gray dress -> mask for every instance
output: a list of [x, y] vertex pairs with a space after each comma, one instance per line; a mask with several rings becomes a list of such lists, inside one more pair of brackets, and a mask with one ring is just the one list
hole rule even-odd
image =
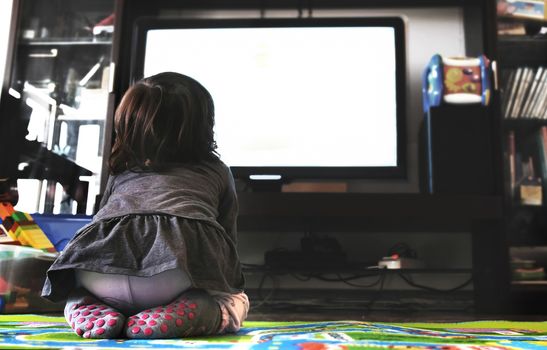
[[236, 224], [238, 206], [233, 177], [228, 167], [219, 160], [194, 164], [181, 164], [161, 172], [126, 172], [109, 178], [99, 210], [90, 223], [78, 231], [49, 269], [41, 295], [52, 301], [64, 301], [75, 287], [74, 268], [103, 273], [122, 274], [147, 277], [175, 268], [180, 268], [188, 274], [193, 287], [232, 293], [243, 291], [244, 281], [236, 248], [237, 238]]

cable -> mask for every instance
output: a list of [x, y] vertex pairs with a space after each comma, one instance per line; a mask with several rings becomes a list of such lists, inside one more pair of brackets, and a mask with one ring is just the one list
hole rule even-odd
[[[361, 288], [371, 288], [379, 284], [382, 291], [384, 285], [387, 269], [386, 267], [379, 270], [367, 273], [355, 274], [348, 276], [343, 276], [341, 272], [321, 273], [310, 273], [306, 274], [300, 273], [278, 271], [276, 274], [270, 272], [264, 272], [259, 285], [259, 296], [262, 298], [261, 292], [264, 288], [264, 284], [267, 277], [270, 277], [274, 283], [274, 289], [278, 287], [278, 281], [274, 276], [287, 274], [302, 282], [306, 282], [312, 279], [317, 279], [326, 282], [341, 282], [350, 286]], [[464, 288], [472, 283], [474, 279], [470, 278], [460, 285], [449, 289], [441, 289], [428, 286], [414, 282], [411, 276], [407, 276], [403, 270], [396, 270], [397, 274], [404, 282], [413, 287], [433, 292], [446, 293], [454, 292]], [[368, 284], [352, 283], [353, 280], [372, 277], [377, 276], [379, 277], [374, 281]], [[265, 265], [251, 264], [243, 263], [242, 266], [248, 268], [254, 268], [256, 269], [265, 268]], [[273, 294], [273, 289], [272, 291], [265, 299], [271, 298]], [[328, 277], [329, 274], [333, 274], [337, 277]]]
[[422, 289], [430, 291], [437, 292], [448, 293], [457, 291], [463, 288], [472, 283], [473, 279], [471, 278], [467, 280], [467, 281], [460, 285], [450, 289], [438, 289], [436, 288], [423, 285], [413, 282], [409, 277], [404, 275], [404, 272], [398, 271], [398, 275], [408, 284], [411, 286]]
[[[383, 281], [385, 277], [385, 274], [381, 273], [380, 273], [377, 280], [369, 284], [365, 285], [348, 282], [351, 280], [349, 279], [344, 279], [340, 281], [342, 282], [353, 287], [366, 288], [370, 288], [380, 283], [383, 285]], [[367, 277], [371, 277], [369, 276], [364, 276], [360, 277], [357, 278]]]
[[303, 276], [305, 277], [298, 276], [300, 275], [296, 273], [292, 273], [291, 276], [296, 279], [303, 282], [306, 282], [312, 279], [312, 276]]
[[[255, 305], [256, 304], [251, 304], [251, 308], [254, 309], [259, 308], [270, 301], [275, 293], [275, 292], [278, 287], [278, 282], [276, 278], [272, 275], [267, 273], [264, 273], [262, 277], [258, 287], [258, 296], [261, 300], [261, 302]], [[262, 293], [264, 289], [264, 283], [267, 277], [270, 277], [272, 281], [272, 287], [270, 291], [266, 297], [264, 297]]]
[[374, 294], [374, 298], [372, 298], [369, 302], [366, 307], [366, 309], [370, 312], [374, 303], [379, 299], [384, 287], [385, 278], [386, 276], [385, 269], [381, 269], [380, 272], [379, 280], [380, 282], [380, 286], [376, 293]]

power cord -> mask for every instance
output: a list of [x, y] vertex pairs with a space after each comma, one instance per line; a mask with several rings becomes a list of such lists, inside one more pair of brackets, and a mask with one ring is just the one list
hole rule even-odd
[[434, 292], [447, 293], [454, 292], [464, 288], [473, 282], [473, 278], [470, 278], [462, 284], [452, 288], [448, 289], [439, 289], [432, 287], [419, 284], [413, 281], [410, 277], [406, 276], [404, 272], [402, 271], [398, 271], [398, 275], [408, 284], [413, 287], [414, 287], [425, 290]]
[[[361, 288], [371, 288], [379, 284], [383, 284], [388, 269], [384, 268], [379, 268], [368, 273], [353, 274], [349, 276], [343, 276], [341, 272], [319, 273], [306, 273], [308, 274], [289, 272], [277, 272], [276, 274], [280, 275], [287, 274], [300, 281], [305, 282], [315, 279], [327, 282], [341, 282], [350, 286]], [[407, 276], [408, 272], [401, 270], [391, 270], [397, 272], [397, 274], [404, 282], [413, 287], [433, 292], [448, 293], [457, 291], [462, 289], [469, 285], [474, 281], [470, 278], [460, 285], [447, 289], [440, 289], [414, 282], [410, 276]], [[374, 277], [375, 276], [379, 276], [376, 280], [368, 284], [362, 284], [351, 282], [351, 281], [364, 278]], [[244, 268], [259, 269], [267, 269], [266, 265], [248, 264], [242, 264]], [[259, 289], [262, 289], [266, 277], [271, 277], [274, 281], [274, 275], [270, 272], [263, 272], [263, 277], [260, 282]], [[328, 277], [328, 275], [332, 275], [333, 274], [337, 277]], [[275, 285], [279, 282], [275, 279]]]
[[[269, 303], [269, 302], [273, 297], [275, 293], [279, 286], [279, 282], [275, 276], [271, 274], [265, 273], [262, 277], [258, 287], [258, 297], [259, 297], [261, 301], [257, 304], [251, 304], [251, 309], [255, 309], [259, 308], [264, 305]], [[272, 282], [272, 286], [269, 290], [269, 293], [265, 296], [263, 296], [264, 286], [265, 281], [269, 276]]]

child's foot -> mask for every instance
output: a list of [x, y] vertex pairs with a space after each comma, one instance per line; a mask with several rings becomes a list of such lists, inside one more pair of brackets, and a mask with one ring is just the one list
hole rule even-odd
[[87, 296], [69, 300], [65, 308], [65, 317], [67, 321], [76, 334], [85, 338], [116, 338], [120, 336], [125, 322], [125, 316], [113, 308], [105, 304], [99, 302], [93, 297]]
[[125, 333], [128, 338], [172, 338], [189, 336], [213, 334], [217, 332], [220, 324], [221, 314], [220, 307], [216, 302], [207, 292], [200, 290], [192, 290], [183, 294], [170, 304], [145, 310], [129, 318], [126, 325]]

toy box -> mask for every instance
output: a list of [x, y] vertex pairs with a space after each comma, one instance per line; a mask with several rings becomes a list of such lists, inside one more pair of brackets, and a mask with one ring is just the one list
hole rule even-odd
[[41, 228], [52, 243], [57, 251], [62, 251], [68, 242], [79, 229], [91, 222], [91, 216], [81, 215], [57, 214], [58, 215], [50, 214], [33, 214], [33, 218], [40, 228]]
[[[64, 303], [53, 303], [40, 297], [42, 287], [46, 277], [46, 273], [58, 254], [21, 245], [21, 242], [7, 241], [8, 235], [4, 235], [5, 241], [0, 244], [0, 313], [19, 313], [61, 311], [64, 307]], [[43, 231], [57, 252], [62, 251], [68, 242], [79, 229], [91, 221], [91, 217], [85, 216], [38, 214], [32, 214], [33, 222]]]
[[57, 256], [57, 253], [48, 253], [38, 249], [16, 245], [10, 245], [0, 244], [0, 313], [17, 313], [58, 311], [63, 309], [64, 305], [61, 303], [53, 303], [41, 297], [40, 296], [42, 287], [45, 280], [46, 272]]

